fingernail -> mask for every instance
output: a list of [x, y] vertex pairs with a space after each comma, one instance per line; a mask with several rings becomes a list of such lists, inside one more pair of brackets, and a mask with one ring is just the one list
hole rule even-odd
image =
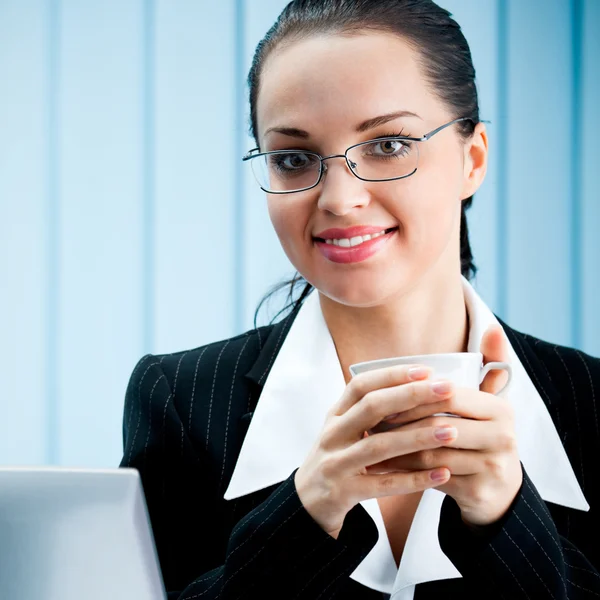
[[443, 426], [445, 427], [439, 427], [434, 430], [434, 435], [436, 439], [442, 441], [446, 441], [455, 438], [457, 435], [457, 429], [453, 427]]
[[428, 376], [430, 372], [429, 368], [421, 366], [415, 366], [408, 369], [408, 375], [411, 380], [419, 380], [424, 378]]
[[442, 381], [436, 381], [431, 384], [431, 388], [436, 394], [443, 395], [449, 393], [452, 389], [452, 382], [444, 380]]
[[447, 478], [447, 474], [445, 469], [438, 469], [432, 472], [431, 471], [430, 478], [434, 481], [442, 481], [446, 479]]

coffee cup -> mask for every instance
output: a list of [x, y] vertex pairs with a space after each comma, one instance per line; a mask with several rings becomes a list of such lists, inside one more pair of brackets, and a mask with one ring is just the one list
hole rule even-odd
[[[361, 373], [377, 369], [400, 365], [423, 365], [432, 368], [431, 379], [445, 379], [453, 382], [458, 387], [478, 389], [486, 375], [493, 370], [505, 370], [508, 374], [508, 381], [495, 395], [501, 395], [508, 387], [512, 378], [512, 370], [509, 363], [494, 361], [483, 365], [483, 355], [479, 352], [463, 352], [461, 353], [445, 353], [397, 357], [373, 360], [354, 364], [349, 367], [350, 372], [353, 377]], [[460, 416], [450, 413], [437, 413], [433, 416], [447, 416], [456, 417]], [[386, 424], [388, 429], [396, 427], [392, 424]]]

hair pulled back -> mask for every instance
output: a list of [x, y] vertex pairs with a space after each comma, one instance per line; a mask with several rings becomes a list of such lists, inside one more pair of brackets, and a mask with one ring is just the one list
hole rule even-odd
[[[284, 9], [274, 24], [257, 46], [248, 77], [250, 109], [250, 131], [259, 147], [257, 127], [257, 102], [260, 86], [260, 77], [267, 57], [279, 46], [322, 34], [355, 35], [371, 31], [398, 35], [414, 47], [419, 57], [422, 71], [432, 91], [449, 109], [453, 118], [466, 117], [470, 119], [456, 124], [457, 130], [465, 140], [469, 137], [480, 120], [478, 97], [475, 81], [475, 72], [469, 46], [460, 27], [449, 12], [430, 0], [292, 0]], [[298, 308], [314, 287], [297, 272], [291, 280], [278, 283], [263, 298], [257, 306], [254, 317], [255, 328], [260, 307], [276, 292], [289, 286], [287, 304], [273, 317], [272, 322], [285, 310]], [[472, 196], [462, 202], [460, 230], [460, 248], [461, 272], [469, 281], [477, 272], [469, 241], [466, 213], [473, 201]], [[293, 298], [297, 286], [302, 288], [298, 298]]]

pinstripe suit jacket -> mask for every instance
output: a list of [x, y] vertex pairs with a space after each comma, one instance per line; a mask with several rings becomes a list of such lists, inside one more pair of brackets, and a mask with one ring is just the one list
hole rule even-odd
[[[297, 311], [277, 323], [189, 351], [159, 356], [145, 355], [135, 367], [126, 392], [124, 415], [124, 454], [121, 464], [140, 471], [169, 600], [270, 598], [309, 600], [341, 598], [381, 600], [385, 596], [348, 577], [376, 543], [378, 531], [370, 516], [359, 503], [347, 514], [338, 540], [326, 534], [305, 510], [295, 490], [293, 471], [284, 482], [227, 502], [223, 499], [263, 384]], [[457, 598], [522, 600], [600, 598], [600, 487], [597, 464], [600, 453], [600, 437], [597, 401], [600, 397], [600, 360], [574, 349], [554, 345], [513, 330], [500, 321], [511, 343], [548, 408], [591, 509], [587, 513], [543, 502], [526, 472], [520, 492], [505, 517], [476, 536], [463, 526], [455, 500], [445, 497], [439, 524], [440, 546], [464, 577], [417, 585], [415, 599]]]

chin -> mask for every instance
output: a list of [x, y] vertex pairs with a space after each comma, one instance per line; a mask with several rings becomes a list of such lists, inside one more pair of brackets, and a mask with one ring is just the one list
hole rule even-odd
[[[358, 308], [366, 308], [376, 306], [385, 303], [397, 290], [385, 283], [374, 284], [358, 283], [352, 284], [347, 280], [336, 285], [330, 280], [328, 281], [318, 281], [312, 284], [322, 294], [337, 303]], [[396, 280], [394, 288], [397, 288], [399, 282]]]

